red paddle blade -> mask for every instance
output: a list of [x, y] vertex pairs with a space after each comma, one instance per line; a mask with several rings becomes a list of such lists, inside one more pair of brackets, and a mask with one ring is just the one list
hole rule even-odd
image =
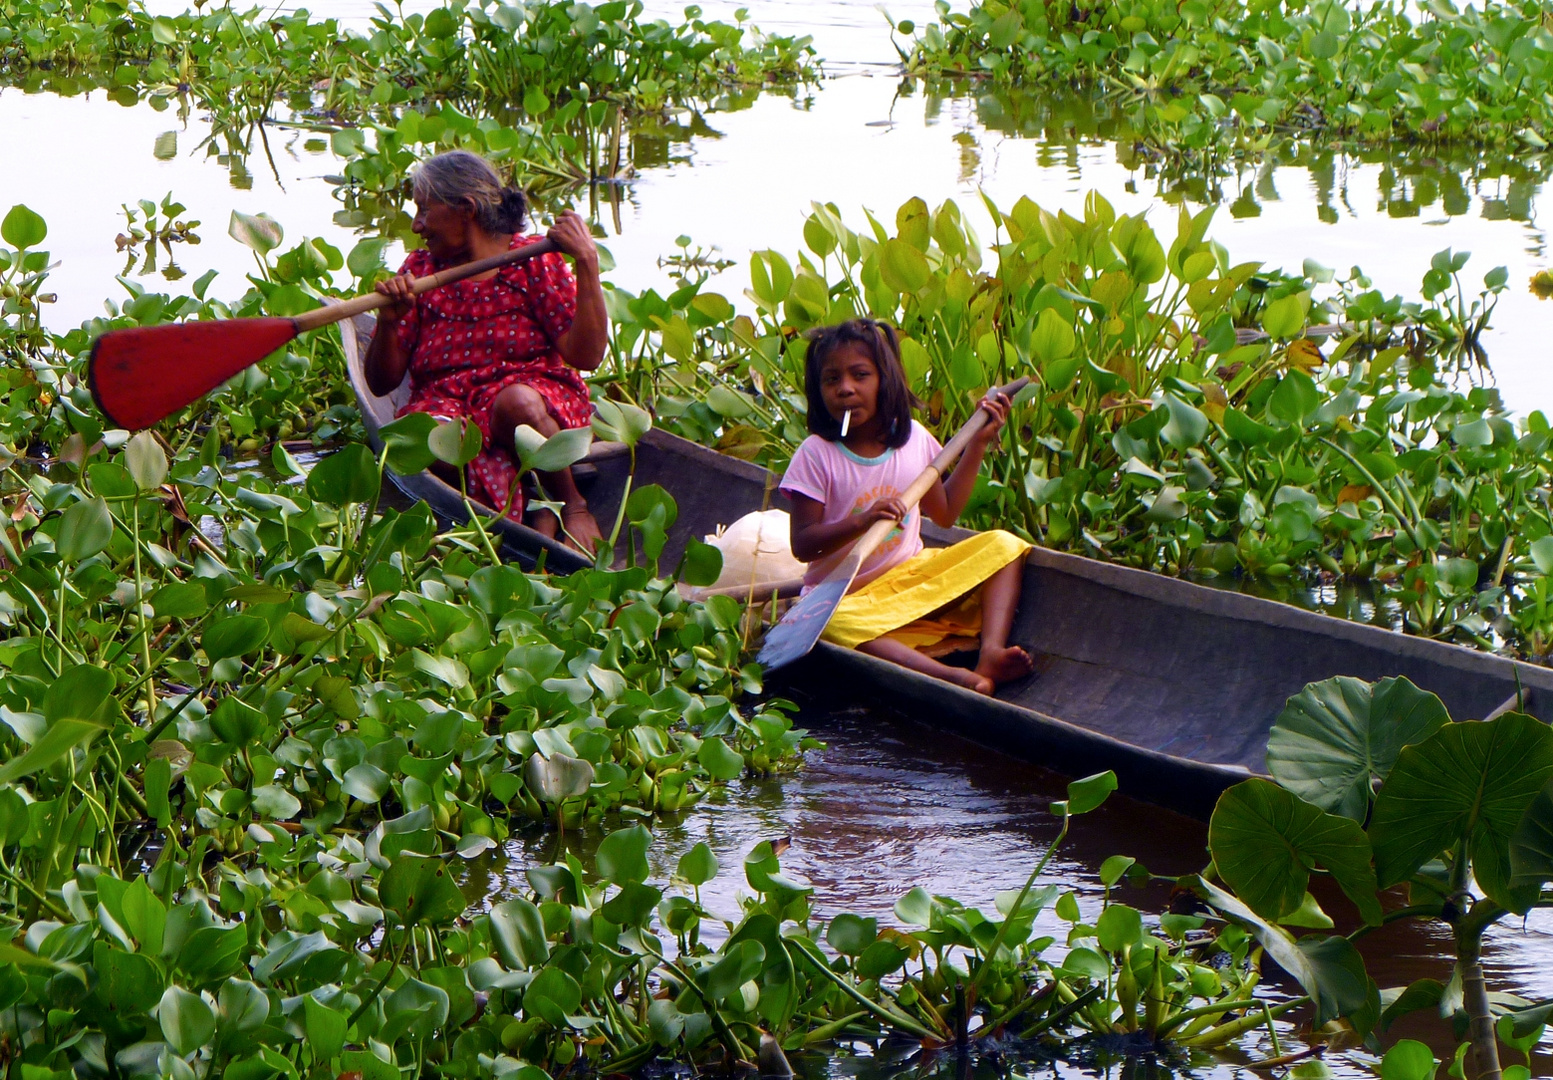
[[115, 330], [95, 341], [88, 365], [88, 384], [97, 406], [112, 425], [132, 430], [147, 428], [203, 396], [229, 378], [291, 341], [299, 332], [290, 318], [271, 317], [183, 323]]

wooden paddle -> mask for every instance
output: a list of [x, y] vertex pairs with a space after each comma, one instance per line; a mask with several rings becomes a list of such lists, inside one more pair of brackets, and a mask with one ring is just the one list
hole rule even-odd
[[[88, 383], [96, 404], [112, 426], [135, 430], [149, 427], [200, 398], [234, 375], [293, 340], [299, 334], [385, 306], [390, 299], [374, 291], [340, 303], [314, 309], [293, 318], [268, 317], [188, 322], [116, 330], [105, 334], [94, 343], [88, 366]], [[416, 295], [495, 269], [559, 250], [551, 240], [546, 239], [415, 279], [411, 287]]]
[[[798, 660], [812, 650], [865, 561], [900, 522], [886, 519], [874, 523], [853, 545], [846, 558], [806, 595], [767, 633], [757, 660], [769, 672]], [[959, 457], [972, 438], [988, 421], [988, 414], [979, 408], [975, 413], [900, 497], [909, 512]], [[1011, 398], [1026, 386], [1031, 379], [1025, 377], [992, 391], [988, 396], [1003, 395]]]

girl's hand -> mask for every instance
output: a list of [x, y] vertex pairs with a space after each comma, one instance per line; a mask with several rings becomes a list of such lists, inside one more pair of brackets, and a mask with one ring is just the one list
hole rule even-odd
[[902, 521], [909, 511], [901, 499], [894, 497], [885, 497], [877, 500], [859, 515], [860, 522], [866, 527], [882, 520]]
[[411, 289], [413, 277], [406, 273], [402, 273], [376, 283], [375, 290], [379, 294], [389, 298], [390, 303], [379, 309], [379, 318], [384, 324], [397, 324], [415, 308], [415, 295]]
[[1008, 418], [1012, 402], [1006, 394], [999, 393], [985, 398], [979, 403], [978, 410], [988, 414], [988, 421], [975, 435], [974, 444], [983, 449], [997, 440]]
[[597, 247], [586, 223], [575, 211], [567, 210], [558, 216], [547, 235], [563, 253], [570, 256], [580, 265], [596, 267], [598, 260]]

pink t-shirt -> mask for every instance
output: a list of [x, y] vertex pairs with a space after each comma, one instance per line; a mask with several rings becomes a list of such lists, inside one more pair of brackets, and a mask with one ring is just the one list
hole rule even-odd
[[[862, 512], [880, 498], [899, 497], [929, 465], [941, 449], [939, 442], [915, 419], [906, 444], [874, 458], [862, 458], [840, 444], [812, 434], [797, 449], [779, 487], [807, 497], [823, 504], [822, 523], [829, 524]], [[854, 587], [864, 584], [922, 551], [919, 508], [915, 506], [865, 562], [854, 583]], [[815, 586], [846, 557], [850, 544], [807, 565], [805, 588]]]

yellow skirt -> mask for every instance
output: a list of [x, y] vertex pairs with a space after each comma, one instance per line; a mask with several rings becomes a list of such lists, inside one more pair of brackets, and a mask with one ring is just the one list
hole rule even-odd
[[849, 648], [886, 635], [913, 648], [930, 647], [952, 636], [976, 637], [981, 629], [980, 586], [1009, 563], [1024, 556], [1032, 545], [1008, 532], [997, 530], [982, 533], [947, 548], [925, 550], [843, 598], [823, 635], [824, 640]]

